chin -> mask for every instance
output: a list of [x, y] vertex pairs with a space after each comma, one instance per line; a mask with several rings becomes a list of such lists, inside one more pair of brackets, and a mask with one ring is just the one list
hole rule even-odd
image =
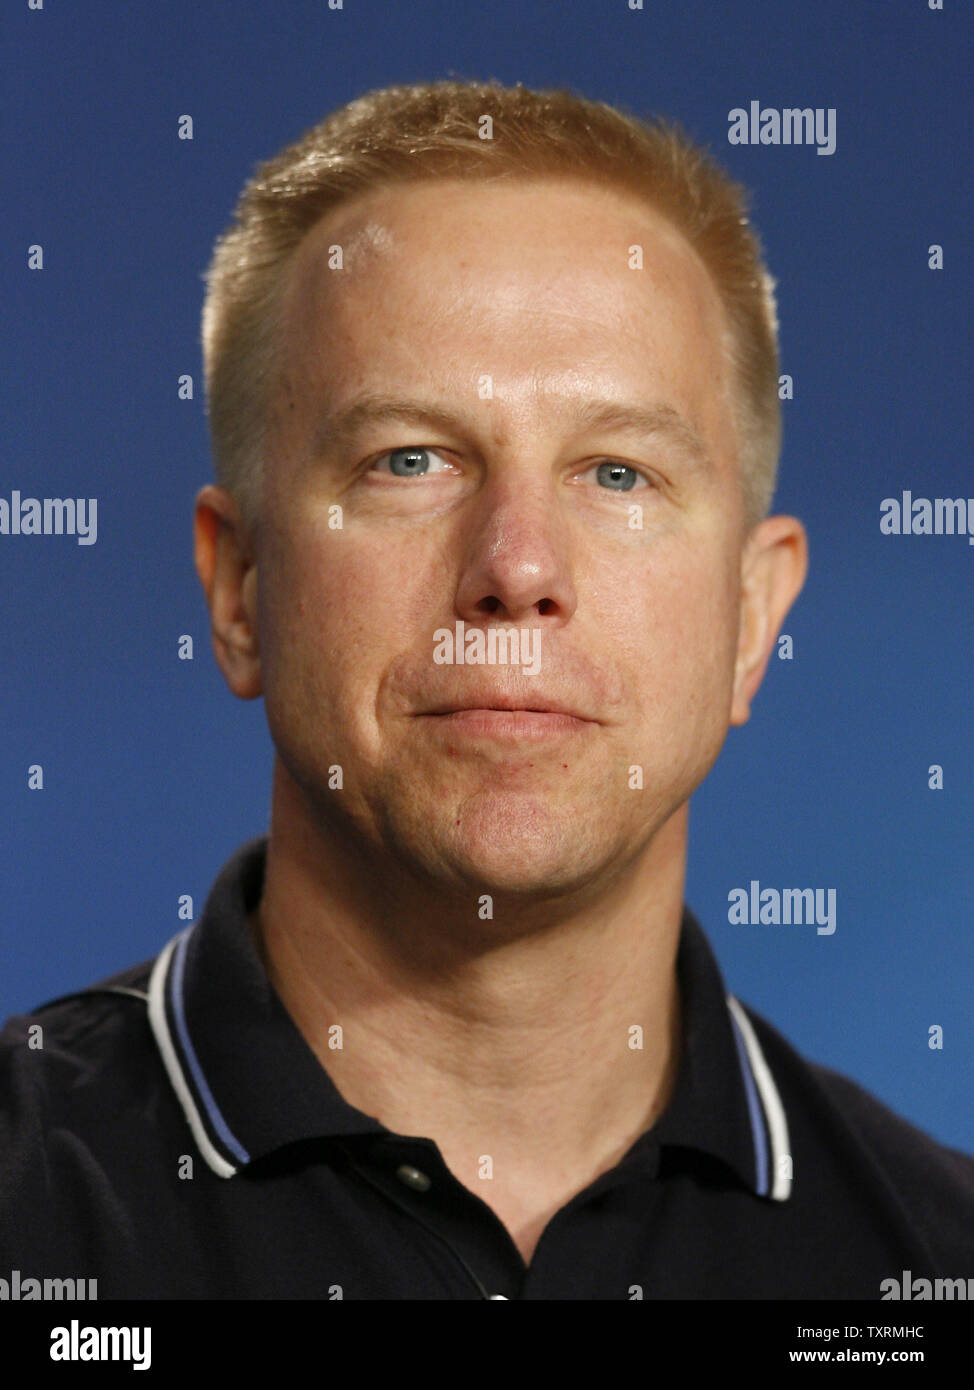
[[[477, 893], [534, 897], [570, 892], [584, 884], [602, 867], [607, 847], [603, 839], [598, 846], [590, 845], [584, 828], [587, 821], [573, 808], [564, 808], [557, 813], [550, 803], [533, 797], [479, 796], [459, 809], [451, 825], [441, 827], [438, 858], [454, 877], [461, 879]], [[432, 843], [427, 847], [437, 853]]]

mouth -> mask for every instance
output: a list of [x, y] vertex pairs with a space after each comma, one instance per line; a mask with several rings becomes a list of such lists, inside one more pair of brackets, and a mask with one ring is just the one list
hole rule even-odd
[[562, 706], [542, 700], [521, 705], [516, 700], [494, 698], [481, 704], [448, 705], [424, 712], [418, 717], [451, 734], [473, 737], [511, 739], [521, 741], [583, 734], [597, 727], [597, 722]]
[[496, 691], [483, 691], [461, 699], [446, 701], [427, 710], [420, 711], [423, 715], [439, 716], [476, 710], [482, 711], [564, 715], [582, 722], [597, 722], [574, 705], [533, 691], [529, 699]]

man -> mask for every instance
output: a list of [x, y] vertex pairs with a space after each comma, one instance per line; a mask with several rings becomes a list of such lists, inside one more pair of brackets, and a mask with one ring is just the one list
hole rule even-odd
[[679, 133], [564, 94], [445, 82], [373, 93], [339, 112], [258, 171], [213, 259], [203, 320], [208, 398], [219, 482], [196, 499], [195, 552], [221, 671], [237, 697], [264, 697], [275, 754], [270, 835], [243, 848], [223, 870], [197, 923], [146, 964], [6, 1027], [2, 1160], [9, 1171], [0, 1234], [6, 1262], [97, 1278], [101, 1296], [571, 1299], [878, 1297], [888, 1276], [973, 1276], [974, 1160], [937, 1145], [847, 1080], [801, 1059], [776, 1031], [727, 994], [703, 933], [683, 904], [689, 799], [714, 763], [730, 725], [743, 724], [806, 568], [806, 535], [795, 517], [768, 515], [780, 442], [774, 295], [737, 188]]

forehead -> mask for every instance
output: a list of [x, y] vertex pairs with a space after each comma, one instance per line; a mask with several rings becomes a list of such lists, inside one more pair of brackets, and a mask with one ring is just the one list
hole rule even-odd
[[[615, 387], [696, 397], [701, 417], [727, 395], [727, 325], [715, 284], [698, 256], [672, 224], [643, 199], [581, 179], [516, 179], [509, 181], [430, 180], [376, 189], [332, 210], [307, 234], [291, 260], [283, 301], [283, 347], [289, 378], [326, 384], [330, 397], [380, 375], [427, 386], [435, 369], [439, 388], [469, 389], [470, 380], [489, 373], [511, 398], [530, 376], [535, 392], [541, 381], [555, 392], [604, 375]], [[341, 269], [333, 248], [341, 247]]]

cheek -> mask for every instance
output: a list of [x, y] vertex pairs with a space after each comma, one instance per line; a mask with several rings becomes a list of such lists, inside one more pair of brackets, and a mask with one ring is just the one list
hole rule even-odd
[[628, 637], [631, 667], [640, 695], [638, 703], [647, 720], [666, 718], [670, 728], [684, 727], [692, 738], [705, 729], [720, 725], [726, 730], [736, 651], [737, 606], [733, 582], [726, 566], [706, 567], [674, 557], [673, 564], [655, 567], [644, 588], [645, 597]]
[[342, 549], [342, 532], [329, 530], [327, 525], [293, 527], [276, 535], [262, 559], [258, 585], [262, 672], [266, 692], [294, 695], [299, 688], [327, 686], [329, 673], [341, 667], [345, 655], [360, 648], [356, 632], [357, 615], [363, 608], [346, 600], [363, 577], [349, 572], [347, 552]]
[[329, 708], [372, 708], [379, 680], [406, 640], [406, 617], [418, 613], [421, 582], [405, 557], [387, 546], [377, 555], [375, 543], [348, 530], [330, 529], [324, 509], [320, 517], [292, 523], [273, 537], [262, 560], [258, 589], [258, 614], [265, 695], [278, 706], [314, 699], [315, 707], [327, 699]]

